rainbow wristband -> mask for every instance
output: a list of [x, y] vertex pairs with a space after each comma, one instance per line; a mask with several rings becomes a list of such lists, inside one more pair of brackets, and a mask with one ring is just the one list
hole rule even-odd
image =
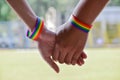
[[27, 33], [27, 37], [33, 40], [37, 40], [40, 34], [41, 33], [44, 26], [44, 21], [38, 17], [36, 21], [35, 27], [33, 31], [34, 32], [30, 32], [28, 29]]
[[84, 31], [82, 32], [88, 33], [90, 30], [92, 26], [84, 23], [78, 19], [78, 18], [73, 15], [72, 18], [71, 22], [72, 26], [73, 26], [78, 29]]

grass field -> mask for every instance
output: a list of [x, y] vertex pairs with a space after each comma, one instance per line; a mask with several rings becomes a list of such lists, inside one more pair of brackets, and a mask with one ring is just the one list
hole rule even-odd
[[61, 71], [59, 74], [57, 74], [44, 62], [40, 56], [38, 51], [36, 50], [0, 50], [0, 80], [120, 80], [120, 49], [115, 49], [110, 48], [106, 49], [88, 49], [84, 50], [86, 51], [88, 55], [88, 59], [86, 61], [85, 65], [81, 67], [77, 66], [68, 66], [64, 64], [63, 65], [59, 64]]

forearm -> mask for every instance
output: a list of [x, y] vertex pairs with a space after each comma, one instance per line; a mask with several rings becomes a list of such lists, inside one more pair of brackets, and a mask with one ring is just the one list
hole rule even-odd
[[83, 1], [80, 0], [73, 13], [74, 15], [75, 16], [80, 20], [88, 24], [92, 24], [93, 22], [102, 10], [105, 6], [109, 0], [81, 0]]
[[33, 11], [29, 5], [26, 0], [6, 0], [15, 11], [19, 16], [28, 26], [32, 31], [33, 29], [37, 18], [36, 15]]

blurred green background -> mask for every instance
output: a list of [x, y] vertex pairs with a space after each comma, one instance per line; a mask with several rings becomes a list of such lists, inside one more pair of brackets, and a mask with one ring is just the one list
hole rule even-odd
[[0, 53], [0, 80], [102, 80], [120, 80], [120, 52], [119, 48], [115, 49], [110, 49], [106, 48], [102, 49], [98, 48], [96, 49], [87, 49], [85, 50], [88, 54], [87, 53], [88, 57], [86, 60], [86, 63], [82, 66], [76, 66], [78, 65], [72, 66], [70, 65], [58, 64], [60, 68], [60, 73], [58, 74], [53, 71], [43, 60], [40, 56], [38, 51], [36, 50], [1, 50]]
[[[119, 61], [120, 61], [120, 13], [120, 0], [110, 0], [109, 4], [107, 6], [96, 19], [93, 25], [94, 26], [90, 32], [85, 51], [88, 55], [88, 59], [87, 59], [85, 64], [81, 67], [77, 66], [69, 66], [62, 64], [62, 65], [58, 63], [60, 67], [61, 71], [58, 75], [45, 63], [39, 54], [38, 50], [37, 49], [37, 44], [31, 40], [25, 37], [27, 28], [26, 26], [9, 6], [5, 1], [6, 0], [0, 0], [0, 80], [44, 80], [95, 80], [120, 80], [120, 68], [119, 70], [120, 65]], [[57, 27], [62, 24], [68, 19], [79, 0], [32, 0], [28, 0], [32, 8], [38, 16], [43, 17], [50, 30], [55, 31]]]

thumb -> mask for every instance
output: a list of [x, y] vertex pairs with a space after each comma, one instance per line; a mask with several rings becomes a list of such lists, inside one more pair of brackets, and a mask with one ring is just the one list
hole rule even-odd
[[59, 73], [59, 68], [57, 64], [49, 57], [46, 57], [44, 58], [45, 60], [51, 67], [52, 68], [58, 73]]

